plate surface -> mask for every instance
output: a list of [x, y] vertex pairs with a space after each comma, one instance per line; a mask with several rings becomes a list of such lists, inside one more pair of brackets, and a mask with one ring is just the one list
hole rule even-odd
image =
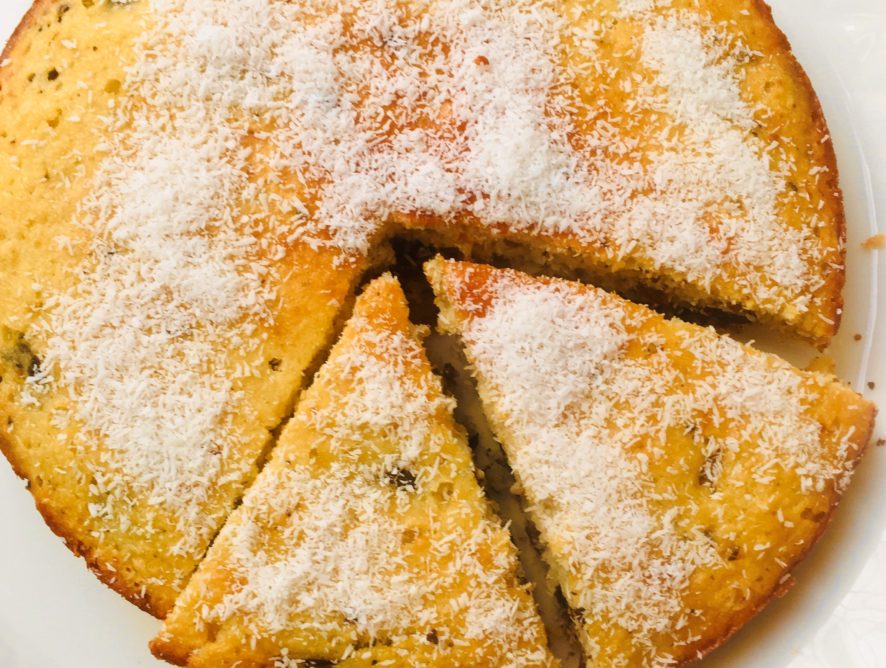
[[[864, 251], [860, 242], [877, 231], [886, 232], [886, 75], [886, 4], [881, 0], [771, 0], [777, 21], [786, 32], [820, 96], [836, 145], [848, 216], [848, 272], [844, 324], [829, 354], [836, 359], [839, 375], [886, 409], [886, 251]], [[707, 668], [880, 668], [886, 666], [886, 501], [886, 449], [872, 446], [823, 541], [795, 574], [799, 583], [787, 597], [771, 604], [765, 612], [704, 663]], [[0, 624], [0, 666], [7, 668], [159, 667], [145, 646], [160, 624], [101, 585], [43, 524], [24, 485], [0, 462]], [[0, 9], [0, 43], [4, 42], [28, 7], [31, 0], [3, 0]], [[802, 363], [809, 353], [762, 332], [749, 332], [760, 346]], [[874, 440], [885, 435], [881, 425]]]

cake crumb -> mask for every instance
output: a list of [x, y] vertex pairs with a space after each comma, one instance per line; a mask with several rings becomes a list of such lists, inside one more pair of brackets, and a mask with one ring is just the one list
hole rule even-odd
[[807, 366], [807, 370], [812, 371], [833, 374], [836, 372], [836, 363], [834, 359], [827, 355], [822, 355], [814, 358]]
[[878, 250], [886, 248], [886, 234], [881, 233], [872, 236], [868, 238], [862, 243], [862, 247], [866, 250]]

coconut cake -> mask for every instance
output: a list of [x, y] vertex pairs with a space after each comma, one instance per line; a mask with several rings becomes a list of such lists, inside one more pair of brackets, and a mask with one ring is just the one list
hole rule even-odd
[[504, 449], [545, 549], [545, 556], [570, 608], [589, 666], [675, 666], [700, 658], [722, 643], [770, 600], [792, 586], [791, 572], [824, 530], [870, 437], [875, 408], [831, 375], [797, 370], [784, 361], [701, 327], [670, 319], [594, 287], [474, 264], [436, 259], [425, 264], [440, 307], [440, 328], [461, 337], [487, 416]]
[[842, 211], [830, 139], [814, 94], [763, 3], [755, 1], [518, 2], [327, 0], [318, 3], [269, 0], [37, 0], [0, 58], [0, 377], [0, 447], [30, 488], [45, 519], [105, 582], [157, 616], [165, 615], [226, 517], [253, 478], [279, 426], [335, 331], [362, 273], [385, 259], [385, 239], [394, 234], [424, 235], [479, 256], [505, 256], [612, 282], [651, 285], [685, 302], [740, 311], [824, 344], [838, 328], [843, 270]]

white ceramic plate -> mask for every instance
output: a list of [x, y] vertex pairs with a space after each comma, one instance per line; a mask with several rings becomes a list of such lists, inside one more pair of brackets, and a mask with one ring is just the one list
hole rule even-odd
[[[778, 22], [787, 33], [821, 98], [836, 144], [849, 221], [848, 268], [844, 325], [830, 352], [837, 361], [839, 375], [886, 408], [886, 284], [877, 276], [886, 277], [886, 252], [863, 251], [859, 243], [878, 230], [877, 211], [886, 222], [886, 2], [882, 0], [771, 0]], [[823, 541], [796, 574], [799, 583], [787, 597], [776, 602], [705, 663], [708, 668], [886, 668], [886, 511], [886, 448], [872, 447]], [[160, 624], [101, 585], [43, 524], [23, 483], [0, 461], [0, 668], [121, 668], [160, 667], [145, 648]], [[0, 42], [4, 42], [28, 7], [31, 0], [0, 0]], [[801, 362], [805, 353], [755, 331], [759, 345]]]

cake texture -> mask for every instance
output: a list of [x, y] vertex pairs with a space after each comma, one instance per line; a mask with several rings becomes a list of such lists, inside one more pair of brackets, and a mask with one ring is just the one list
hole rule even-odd
[[545, 556], [571, 610], [588, 662], [593, 666], [674, 666], [700, 658], [725, 640], [771, 599], [792, 586], [791, 572], [823, 531], [870, 436], [874, 407], [831, 376], [797, 370], [781, 360], [700, 327], [664, 317], [597, 288], [480, 265], [437, 259], [425, 265], [440, 307], [440, 328], [461, 337], [489, 420], [503, 446], [545, 548]]
[[104, 582], [158, 617], [166, 614], [273, 445], [275, 435], [332, 339], [365, 272], [385, 263], [392, 234], [432, 239], [478, 257], [506, 258], [629, 288], [644, 285], [694, 307], [733, 310], [825, 345], [838, 327], [841, 305], [843, 216], [832, 149], [815, 95], [764, 4], [758, 0], [476, 1], [463, 0], [37, 0], [0, 58], [0, 448], [27, 483], [45, 520]]
[[396, 280], [386, 275], [372, 282], [356, 302], [355, 313], [283, 433], [271, 459], [231, 517], [151, 646], [158, 656], [192, 667], [311, 665], [507, 666], [517, 668], [554, 665], [528, 588], [518, 582], [516, 554], [508, 535], [490, 511], [475, 477], [468, 442], [452, 420], [452, 401], [445, 397], [421, 346], [422, 331], [410, 324], [406, 301]]

